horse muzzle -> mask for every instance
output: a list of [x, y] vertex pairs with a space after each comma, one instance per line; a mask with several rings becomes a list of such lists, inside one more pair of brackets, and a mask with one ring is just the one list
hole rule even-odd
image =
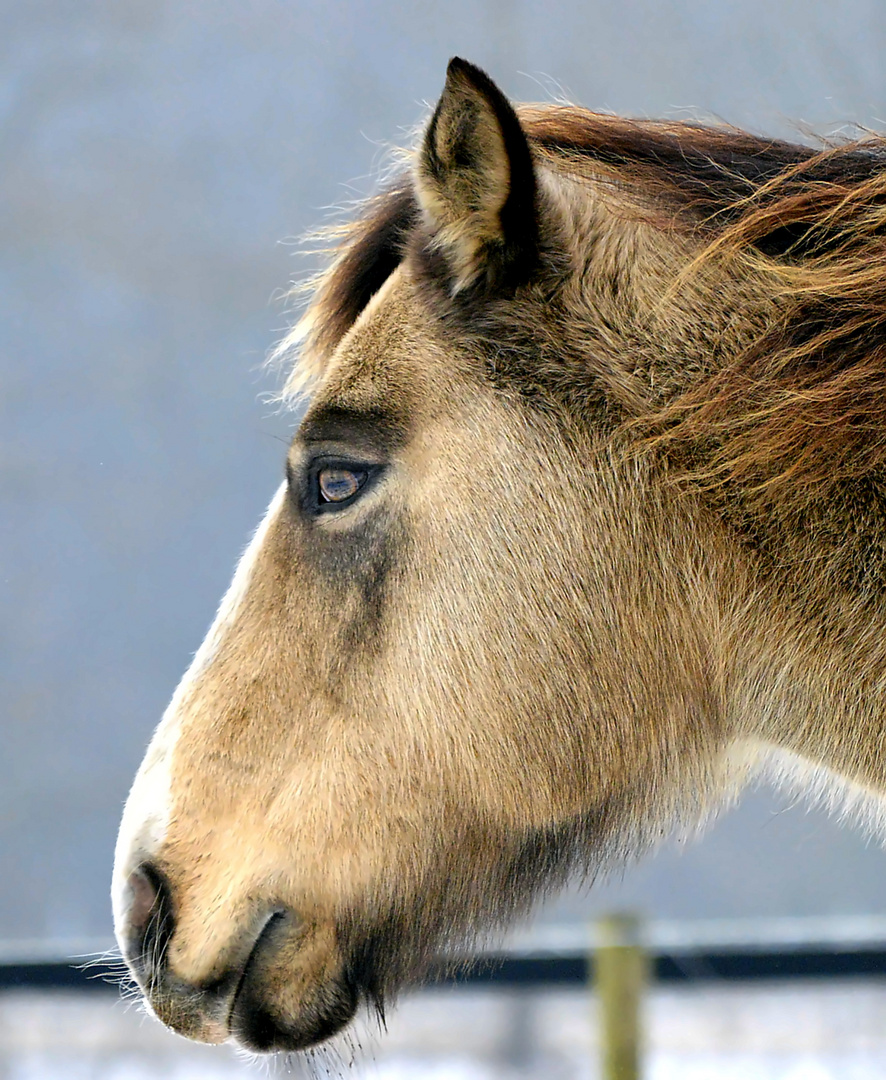
[[290, 1051], [308, 1048], [332, 1036], [353, 1018], [359, 999], [359, 991], [345, 975], [333, 927], [306, 926], [288, 909], [277, 904], [252, 917], [237, 940], [226, 945], [209, 978], [191, 981], [176, 972], [172, 956], [177, 926], [174, 890], [161, 870], [146, 862], [132, 872], [126, 882], [118, 934], [123, 955], [153, 1012], [161, 1021], [181, 1035], [203, 1042], [220, 1043], [229, 1039], [254, 1052]]

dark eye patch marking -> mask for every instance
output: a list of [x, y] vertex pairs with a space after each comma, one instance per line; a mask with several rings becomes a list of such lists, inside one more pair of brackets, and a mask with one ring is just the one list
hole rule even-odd
[[305, 444], [337, 442], [358, 449], [362, 448], [373, 454], [385, 455], [403, 446], [407, 439], [406, 424], [401, 416], [383, 409], [352, 410], [332, 405], [326, 405], [308, 412], [299, 428], [297, 439]]
[[370, 489], [388, 466], [393, 451], [404, 444], [406, 435], [403, 421], [384, 409], [349, 410], [340, 406], [324, 404], [309, 411], [296, 434], [287, 464], [287, 476], [294, 503], [308, 517], [337, 512], [349, 506]]

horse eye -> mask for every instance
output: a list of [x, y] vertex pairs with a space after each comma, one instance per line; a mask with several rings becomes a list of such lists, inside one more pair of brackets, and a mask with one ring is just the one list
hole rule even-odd
[[341, 503], [347, 501], [357, 494], [367, 481], [368, 473], [364, 470], [354, 470], [337, 467], [328, 467], [320, 470], [317, 475], [317, 479], [321, 501], [328, 503]]

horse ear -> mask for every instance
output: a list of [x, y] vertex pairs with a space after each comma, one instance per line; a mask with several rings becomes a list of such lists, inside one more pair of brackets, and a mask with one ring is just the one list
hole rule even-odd
[[453, 294], [472, 285], [489, 291], [514, 287], [527, 277], [536, 262], [538, 249], [536, 180], [530, 147], [515, 112], [505, 96], [482, 70], [456, 57], [449, 62], [444, 90], [425, 134], [416, 169], [417, 198], [432, 233], [432, 249], [442, 254], [447, 265]]

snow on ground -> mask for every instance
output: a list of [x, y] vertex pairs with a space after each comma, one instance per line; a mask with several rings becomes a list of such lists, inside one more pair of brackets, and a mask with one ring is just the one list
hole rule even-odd
[[[21, 992], [0, 994], [0, 1080], [240, 1080], [244, 1078], [291, 1077], [295, 1080], [498, 1080], [597, 1080], [594, 1003], [582, 990], [486, 990], [442, 988], [412, 994], [392, 1013], [387, 1033], [379, 1034], [366, 1020], [331, 1050], [309, 1057], [249, 1060], [228, 1048], [201, 1047], [175, 1037], [135, 1007], [127, 1007], [106, 995]], [[881, 1080], [886, 1074], [886, 981], [845, 981], [745, 985], [702, 983], [679, 988], [657, 988], [650, 994], [647, 1010], [648, 1050], [643, 1080]]]

